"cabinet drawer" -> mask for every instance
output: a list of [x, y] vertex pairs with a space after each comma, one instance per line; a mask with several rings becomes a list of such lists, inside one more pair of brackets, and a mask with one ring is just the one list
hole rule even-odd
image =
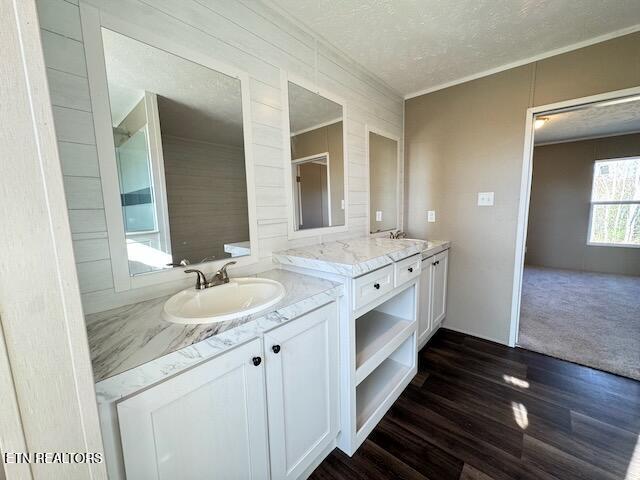
[[394, 264], [395, 270], [395, 285], [396, 287], [403, 284], [412, 279], [420, 275], [422, 262], [421, 254], [418, 254], [402, 260]]
[[390, 265], [362, 276], [353, 280], [354, 296], [353, 294], [354, 304], [354, 310], [358, 309], [380, 297], [394, 288], [394, 266]]

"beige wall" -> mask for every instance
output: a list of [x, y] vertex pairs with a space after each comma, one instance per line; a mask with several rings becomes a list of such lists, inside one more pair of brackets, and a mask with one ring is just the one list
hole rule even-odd
[[620, 274], [640, 275], [640, 248], [587, 246], [591, 193], [594, 161], [601, 159], [640, 155], [640, 134], [636, 134], [536, 147], [534, 151], [532, 185], [527, 241], [526, 263], [550, 267]]
[[[410, 236], [452, 240], [446, 326], [504, 343], [508, 343], [515, 251], [515, 243], [523, 149], [526, 108], [640, 85], [640, 32], [407, 100], [405, 107], [405, 228]], [[477, 192], [495, 191], [495, 207], [477, 207]], [[437, 223], [426, 223], [426, 211], [436, 209]]]
[[[397, 229], [397, 224], [398, 172], [398, 144], [395, 140], [370, 132], [369, 137], [369, 165], [370, 187], [370, 232], [376, 232]], [[376, 211], [382, 211], [382, 221], [376, 221]]]
[[162, 139], [173, 261], [178, 262], [185, 257], [195, 264], [209, 255], [218, 259], [231, 256], [224, 252], [224, 244], [249, 240], [248, 206], [244, 151], [241, 147], [222, 145], [163, 135]]
[[333, 226], [345, 224], [345, 218], [344, 211], [341, 204], [344, 197], [343, 124], [341, 121], [330, 125], [297, 135], [291, 138], [291, 159], [301, 158], [329, 151], [330, 163], [331, 211], [332, 221]]

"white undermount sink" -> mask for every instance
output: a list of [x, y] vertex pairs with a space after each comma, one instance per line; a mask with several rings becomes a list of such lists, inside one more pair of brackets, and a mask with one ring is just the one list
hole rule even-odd
[[162, 314], [163, 319], [170, 322], [184, 324], [203, 324], [227, 321], [258, 312], [276, 304], [285, 296], [285, 290], [283, 285], [274, 280], [262, 278], [231, 278], [229, 283], [201, 290], [190, 288], [177, 293], [166, 301]]

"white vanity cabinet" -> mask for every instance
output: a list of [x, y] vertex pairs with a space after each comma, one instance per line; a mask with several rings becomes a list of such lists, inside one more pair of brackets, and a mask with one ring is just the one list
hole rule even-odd
[[267, 414], [264, 389], [264, 371], [262, 358], [262, 342], [257, 339], [122, 401], [117, 407], [126, 475], [128, 480], [176, 478], [194, 478], [265, 479], [269, 477]]
[[421, 279], [418, 326], [418, 348], [422, 348], [437, 329], [446, 315], [447, 275], [448, 277], [448, 249], [429, 257], [422, 260], [422, 264]]
[[118, 423], [127, 480], [176, 478], [265, 479], [295, 479], [305, 475], [334, 447], [339, 428], [338, 318], [337, 303], [333, 301], [264, 334], [263, 339], [257, 338], [117, 403]]
[[266, 363], [267, 397], [271, 459], [272, 479], [297, 479], [329, 446], [333, 446], [339, 429], [339, 390], [337, 315], [336, 303], [332, 303], [310, 313], [299, 319], [269, 332], [264, 337]]

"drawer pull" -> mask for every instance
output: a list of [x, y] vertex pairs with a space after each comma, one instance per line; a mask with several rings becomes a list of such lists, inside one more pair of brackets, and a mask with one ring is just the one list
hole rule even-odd
[[374, 286], [375, 289], [380, 289], [380, 285], [379, 283], [375, 283]]
[[411, 274], [413, 271], [413, 267], [409, 267], [408, 270]]
[[261, 363], [261, 357], [257, 356], [255, 357], [253, 357], [252, 361], [254, 366], [259, 366]]
[[280, 345], [273, 345], [272, 347], [272, 351], [276, 354], [278, 354], [279, 353], [281, 349]]

